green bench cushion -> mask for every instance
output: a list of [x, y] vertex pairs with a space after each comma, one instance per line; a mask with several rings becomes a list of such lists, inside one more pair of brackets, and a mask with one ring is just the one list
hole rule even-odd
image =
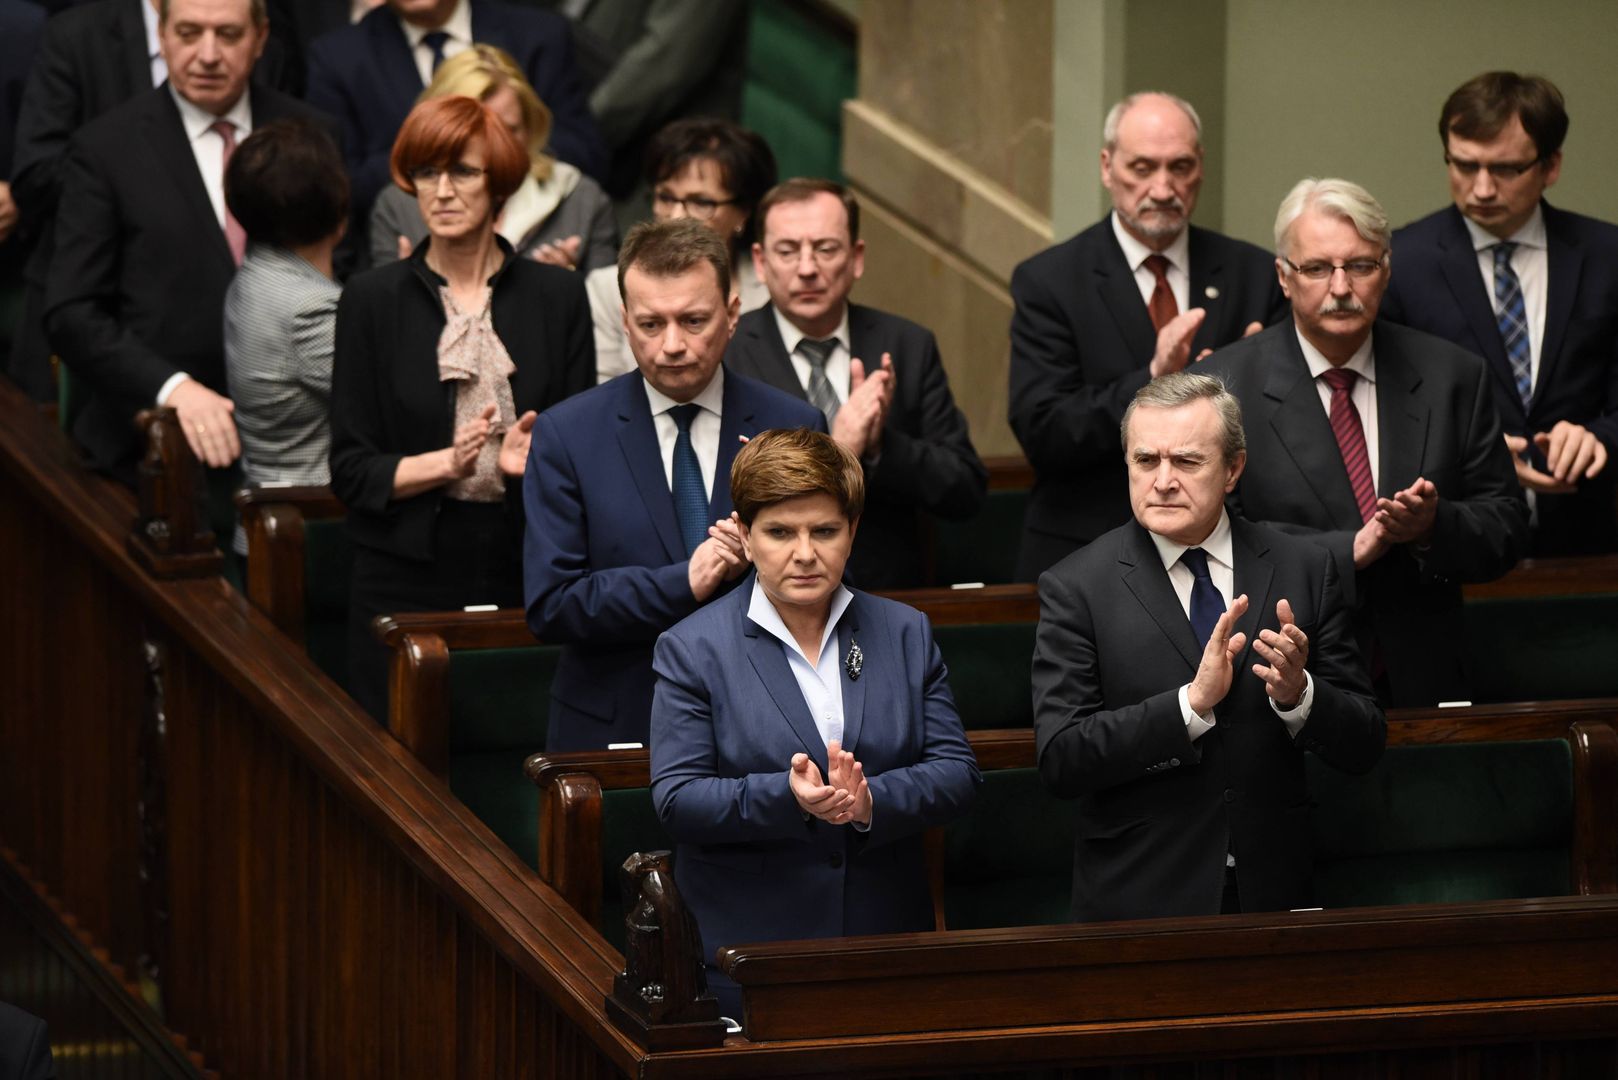
[[531, 746], [526, 750], [512, 748], [457, 754], [450, 759], [449, 782], [451, 791], [464, 805], [531, 868], [537, 868], [538, 836], [538, 791], [524, 773], [525, 758], [535, 750]]
[[1006, 584], [1016, 581], [1016, 567], [1029, 491], [1025, 490], [990, 491], [977, 517], [961, 522], [937, 522], [934, 531], [936, 578], [940, 584], [979, 582], [986, 584]]
[[342, 518], [327, 520], [306, 520], [304, 526], [305, 620], [306, 651], [316, 665], [337, 681], [347, 684], [347, 629], [353, 562], [352, 545]]
[[1309, 790], [1316, 806], [1313, 817], [1317, 902], [1327, 906], [1478, 900], [1564, 894], [1568, 892], [1573, 803], [1571, 751], [1566, 740], [1545, 740], [1390, 747], [1372, 772], [1356, 777], [1333, 770], [1311, 755], [1307, 758]]
[[753, 0], [741, 114], [742, 124], [764, 136], [776, 155], [780, 177], [813, 176], [841, 179], [840, 155], [842, 102], [856, 94], [856, 58], [854, 45], [793, 6], [769, 0]]
[[1463, 617], [1473, 701], [1480, 703], [1618, 696], [1618, 595], [1586, 595], [1527, 599], [1470, 601], [1464, 606]]
[[948, 670], [950, 686], [965, 729], [971, 730], [1033, 726], [1030, 674], [1036, 627], [1035, 623], [935, 626], [934, 635]]
[[535, 645], [520, 648], [455, 650], [451, 654], [448, 679], [451, 753], [507, 748], [533, 754], [545, 747], [550, 690], [561, 651], [560, 647]]
[[944, 898], [946, 925], [952, 929], [1055, 924], [1069, 921], [1076, 803], [1049, 795], [1035, 768], [1023, 768], [985, 772], [972, 810], [945, 829]]

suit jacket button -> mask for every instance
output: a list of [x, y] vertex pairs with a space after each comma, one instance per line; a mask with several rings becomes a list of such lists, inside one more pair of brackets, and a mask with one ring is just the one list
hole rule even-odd
[[1172, 758], [1168, 764], [1172, 767], [1177, 767], [1181, 764], [1180, 759], [1176, 758]]
[[829, 865], [833, 868], [838, 868], [842, 866], [843, 862], [843, 856], [839, 853], [832, 853], [829, 858]]
[[1236, 797], [1236, 793], [1230, 789], [1225, 789], [1223, 792], [1223, 800], [1228, 803], [1234, 801]]

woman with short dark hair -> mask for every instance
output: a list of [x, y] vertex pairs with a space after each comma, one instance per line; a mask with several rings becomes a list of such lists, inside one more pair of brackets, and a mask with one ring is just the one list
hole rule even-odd
[[536, 413], [593, 383], [595, 368], [587, 302], [578, 274], [517, 255], [494, 228], [502, 206], [530, 172], [529, 153], [484, 104], [454, 95], [421, 102], [408, 116], [393, 147], [391, 170], [395, 183], [414, 196], [430, 233], [407, 259], [356, 275], [338, 305], [332, 411], [331, 486], [347, 508], [347, 528], [355, 546], [349, 633], [350, 692], [379, 719], [386, 719], [386, 651], [371, 636], [370, 621], [379, 614], [456, 609], [469, 605], [521, 606], [522, 477]]
[[[258, 127], [233, 153], [224, 177], [226, 203], [248, 238], [245, 256], [225, 295], [224, 322], [226, 374], [242, 449], [242, 468], [248, 484], [324, 485], [329, 481], [329, 409], [335, 316], [340, 292], [332, 270], [333, 251], [344, 234], [349, 206], [349, 186], [342, 159], [333, 139], [321, 127], [303, 120], [280, 120]], [[245, 537], [238, 527], [233, 548], [245, 555]]]
[[844, 587], [842, 576], [863, 506], [864, 482], [859, 461], [827, 434], [803, 430], [762, 432], [737, 453], [730, 475], [732, 501], [753, 574], [727, 595], [699, 610], [659, 637], [653, 658], [657, 680], [651, 719], [651, 795], [660, 818], [677, 844], [675, 871], [680, 892], [700, 925], [709, 983], [727, 1014], [739, 1018], [739, 989], [712, 966], [718, 947], [742, 942], [920, 931], [934, 927], [921, 834], [958, 816], [971, 805], [980, 779], [927, 618], [911, 607]]

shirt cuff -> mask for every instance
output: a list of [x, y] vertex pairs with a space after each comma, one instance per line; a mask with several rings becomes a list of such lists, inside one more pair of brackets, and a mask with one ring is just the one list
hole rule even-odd
[[1185, 724], [1189, 740], [1194, 741], [1217, 725], [1215, 717], [1211, 712], [1206, 717], [1197, 713], [1190, 706], [1188, 697], [1189, 683], [1179, 688], [1178, 699], [1181, 714]]
[[156, 395], [155, 404], [160, 407], [166, 405], [168, 399], [176, 387], [191, 377], [186, 372], [177, 372], [166, 380]]
[[1287, 710], [1280, 708], [1273, 698], [1269, 699], [1272, 708], [1294, 739], [1306, 724], [1312, 704], [1313, 696], [1313, 686], [1312, 675], [1305, 670], [1306, 685], [1298, 703], [1294, 708]]

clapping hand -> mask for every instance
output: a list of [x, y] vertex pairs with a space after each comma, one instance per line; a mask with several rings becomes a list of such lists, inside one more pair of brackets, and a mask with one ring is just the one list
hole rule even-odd
[[1211, 633], [1196, 673], [1188, 689], [1187, 702], [1197, 715], [1205, 716], [1228, 694], [1233, 678], [1233, 665], [1246, 643], [1246, 635], [1239, 632], [1232, 634], [1232, 628], [1246, 612], [1250, 601], [1244, 593], [1219, 617]]
[[1278, 630], [1262, 630], [1253, 648], [1270, 665], [1254, 664], [1252, 670], [1266, 683], [1266, 692], [1279, 708], [1287, 711], [1298, 706], [1307, 683], [1305, 672], [1309, 651], [1309, 639], [1296, 624], [1288, 601], [1282, 598], [1277, 605]]

